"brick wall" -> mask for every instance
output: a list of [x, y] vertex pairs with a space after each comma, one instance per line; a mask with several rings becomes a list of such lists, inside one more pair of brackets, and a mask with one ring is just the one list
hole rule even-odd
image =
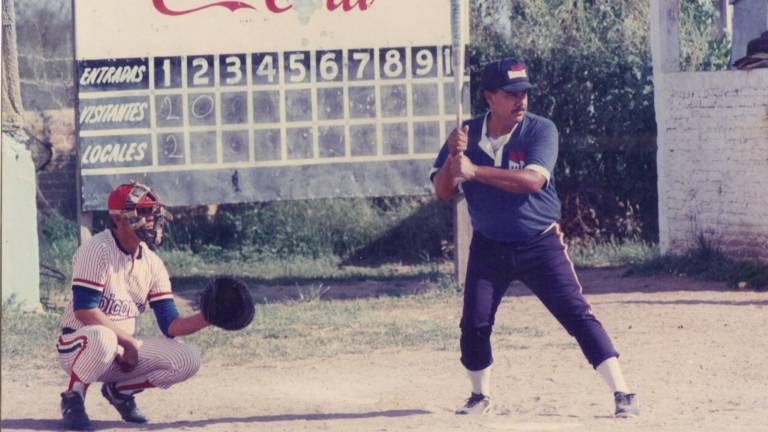
[[20, 1], [15, 0], [15, 6], [19, 72], [23, 103], [26, 110], [31, 111], [57, 110], [74, 106], [72, 25], [71, 1], [53, 0]]
[[697, 238], [702, 235], [715, 246], [734, 257], [768, 262], [768, 69], [759, 70], [688, 73], [670, 73], [663, 76], [666, 91], [656, 109], [662, 117], [659, 126], [659, 187], [660, 243], [663, 252], [679, 253], [696, 246]]

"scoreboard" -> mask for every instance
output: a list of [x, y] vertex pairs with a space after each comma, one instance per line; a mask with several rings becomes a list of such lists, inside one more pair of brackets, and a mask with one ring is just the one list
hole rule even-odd
[[[170, 206], [347, 196], [380, 196], [430, 193], [429, 167], [456, 122], [456, 101], [454, 97], [449, 0], [332, 0], [236, 2], [149, 0], [127, 3], [119, 0], [75, 0], [79, 158], [84, 211], [105, 209], [107, 193], [118, 183], [135, 180], [151, 185]], [[468, 84], [464, 84], [464, 112], [469, 112]]]

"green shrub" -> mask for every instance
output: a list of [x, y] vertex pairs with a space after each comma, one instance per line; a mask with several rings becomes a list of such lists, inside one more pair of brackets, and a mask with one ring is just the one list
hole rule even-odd
[[40, 292], [43, 305], [50, 306], [60, 303], [58, 297], [68, 292], [71, 276], [71, 259], [79, 245], [77, 225], [55, 212], [38, 212], [39, 231], [40, 271]]
[[178, 217], [168, 228], [168, 247], [189, 250], [211, 259], [249, 259], [297, 256], [316, 258], [331, 256], [354, 260], [383, 260], [396, 258], [402, 260], [418, 260], [425, 256], [440, 256], [442, 245], [449, 239], [451, 219], [450, 207], [440, 204], [430, 197], [389, 197], [385, 198], [349, 198], [271, 202], [220, 206], [212, 217], [198, 210], [176, 211]]
[[679, 3], [680, 15], [680, 29], [679, 33], [680, 43], [681, 70], [686, 71], [711, 70], [724, 70], [728, 68], [730, 58], [731, 40], [726, 32], [718, 36], [715, 24], [719, 14], [713, 1], [709, 0], [687, 0]]
[[678, 276], [686, 276], [699, 279], [725, 282], [732, 288], [738, 287], [740, 283], [744, 283], [746, 288], [761, 290], [768, 290], [768, 265], [746, 260], [736, 260], [727, 256], [715, 245], [702, 235], [698, 239], [697, 246], [684, 254], [668, 254], [655, 259], [633, 265], [628, 271], [627, 275], [644, 275], [667, 274]]

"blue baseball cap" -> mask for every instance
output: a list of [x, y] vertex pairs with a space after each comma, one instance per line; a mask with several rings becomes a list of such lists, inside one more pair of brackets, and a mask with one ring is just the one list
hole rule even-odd
[[527, 90], [536, 86], [530, 83], [527, 68], [523, 61], [513, 58], [505, 58], [487, 64], [482, 71], [481, 80], [482, 90], [495, 91], [500, 89], [505, 91], [511, 93]]

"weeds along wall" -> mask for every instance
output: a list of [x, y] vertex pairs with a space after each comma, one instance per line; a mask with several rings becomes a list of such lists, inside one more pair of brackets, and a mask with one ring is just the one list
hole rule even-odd
[[659, 134], [659, 182], [660, 244], [662, 252], [682, 253], [696, 246], [700, 236], [732, 257], [768, 262], [768, 68], [748, 71], [733, 71], [690, 73], [668, 73], [663, 75], [665, 92], [657, 109], [661, 118]]

